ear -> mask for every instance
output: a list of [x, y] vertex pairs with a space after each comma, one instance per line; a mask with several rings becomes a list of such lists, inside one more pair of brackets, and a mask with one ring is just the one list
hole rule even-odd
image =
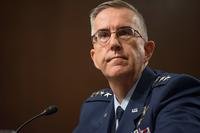
[[145, 62], [148, 62], [151, 57], [153, 54], [155, 48], [155, 44], [154, 41], [147, 41], [145, 44], [144, 48], [145, 50]]
[[90, 55], [93, 62], [96, 68], [99, 69], [99, 68], [96, 58], [96, 57], [95, 53], [96, 55], [95, 50], [93, 47], [90, 51]]

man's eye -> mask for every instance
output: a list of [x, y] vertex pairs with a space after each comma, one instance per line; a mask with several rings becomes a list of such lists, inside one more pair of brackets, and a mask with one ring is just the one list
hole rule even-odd
[[118, 31], [118, 36], [133, 36], [133, 31], [130, 29], [122, 29]]
[[110, 35], [110, 33], [106, 31], [99, 31], [98, 36], [99, 38], [103, 38], [111, 36]]

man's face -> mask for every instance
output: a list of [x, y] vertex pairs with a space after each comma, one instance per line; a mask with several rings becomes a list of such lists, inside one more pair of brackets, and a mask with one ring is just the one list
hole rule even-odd
[[[136, 76], [144, 68], [153, 52], [154, 47], [154, 43], [152, 42], [146, 42], [145, 46], [145, 41], [140, 37], [132, 37], [126, 40], [121, 40], [117, 37], [115, 33], [112, 33], [110, 39], [105, 43], [107, 44], [102, 46], [102, 44], [97, 42], [93, 44], [94, 48], [90, 51], [92, 59], [96, 67], [97, 68], [102, 71], [102, 72], [106, 78], [117, 78], [121, 76], [129, 74], [129, 75]], [[141, 27], [139, 23], [139, 19], [135, 14], [135, 13], [128, 9], [124, 8], [117, 9], [115, 8], [107, 8], [100, 12], [95, 19], [93, 24], [92, 27], [92, 34], [93, 34], [98, 31], [103, 29], [107, 29], [113, 32], [122, 27], [131, 27], [141, 33]]]

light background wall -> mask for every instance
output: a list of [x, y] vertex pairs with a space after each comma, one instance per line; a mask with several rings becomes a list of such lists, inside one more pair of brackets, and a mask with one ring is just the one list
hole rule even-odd
[[[80, 1], [70, 0], [10, 0], [1, 0], [0, 5], [0, 129], [14, 129], [23, 122], [41, 111], [49, 105], [54, 104], [59, 107], [59, 112], [44, 119], [38, 119], [32, 122], [28, 127], [24, 128], [22, 132], [35, 133], [45, 132], [52, 133], [71, 133], [78, 120], [79, 112], [82, 102], [94, 91], [107, 86], [105, 79], [94, 67], [90, 59], [89, 53], [91, 46], [90, 38], [89, 13], [92, 8], [104, 0], [84, 0]], [[200, 59], [200, 46], [199, 42], [200, 36], [200, 15], [199, 0], [130, 0], [129, 2], [136, 6], [146, 19], [149, 33], [149, 38], [155, 41], [157, 45], [155, 53], [149, 65], [153, 68], [165, 70], [171, 72], [191, 74], [199, 78], [200, 74]]]

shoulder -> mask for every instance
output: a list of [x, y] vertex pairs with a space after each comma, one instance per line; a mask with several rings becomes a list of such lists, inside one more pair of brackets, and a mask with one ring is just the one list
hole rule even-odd
[[185, 87], [191, 87], [200, 86], [200, 80], [190, 75], [184, 74], [180, 74], [170, 73], [159, 71], [155, 71], [157, 75], [157, 77], [154, 81], [152, 87], [154, 88], [163, 86], [163, 87], [167, 86], [174, 87], [172, 86], [181, 87], [187, 88]]
[[82, 106], [82, 111], [85, 110], [88, 112], [96, 110], [103, 110], [107, 107], [109, 103], [111, 103], [112, 100], [113, 102], [113, 94], [111, 89], [107, 88], [103, 89], [102, 89], [98, 91], [92, 93], [85, 101]]
[[101, 116], [103, 116], [106, 109], [109, 105], [111, 103], [112, 103], [113, 98], [113, 94], [111, 89], [107, 88], [106, 89], [102, 89], [98, 91], [92, 93], [85, 101], [82, 105], [80, 115], [80, 122], [85, 123], [85, 122], [88, 123], [92, 121], [100, 119]]
[[[193, 131], [198, 128], [199, 124], [200, 114], [199, 108], [200, 110], [200, 81], [196, 78], [192, 76], [185, 74], [162, 73], [161, 73], [159, 71], [159, 75], [153, 83], [152, 88], [151, 98], [149, 106], [150, 106], [153, 113], [154, 119], [157, 121], [156, 124], [157, 129], [155, 129], [156, 131], [162, 129], [166, 130], [166, 132], [173, 132], [177, 131], [179, 132], [183, 132], [188, 131], [184, 129], [193, 129]], [[198, 126], [194, 126], [193, 123], [197, 123]]]
[[171, 73], [159, 72], [159, 73], [157, 77], [154, 81], [152, 85], [152, 91], [151, 98], [152, 96], [151, 102], [155, 105], [163, 103], [161, 104], [163, 105], [172, 104], [176, 105], [184, 102], [188, 102], [188, 100], [192, 101], [200, 100], [199, 98], [200, 94], [200, 81], [196, 78], [192, 76], [185, 74], [177, 74]]

